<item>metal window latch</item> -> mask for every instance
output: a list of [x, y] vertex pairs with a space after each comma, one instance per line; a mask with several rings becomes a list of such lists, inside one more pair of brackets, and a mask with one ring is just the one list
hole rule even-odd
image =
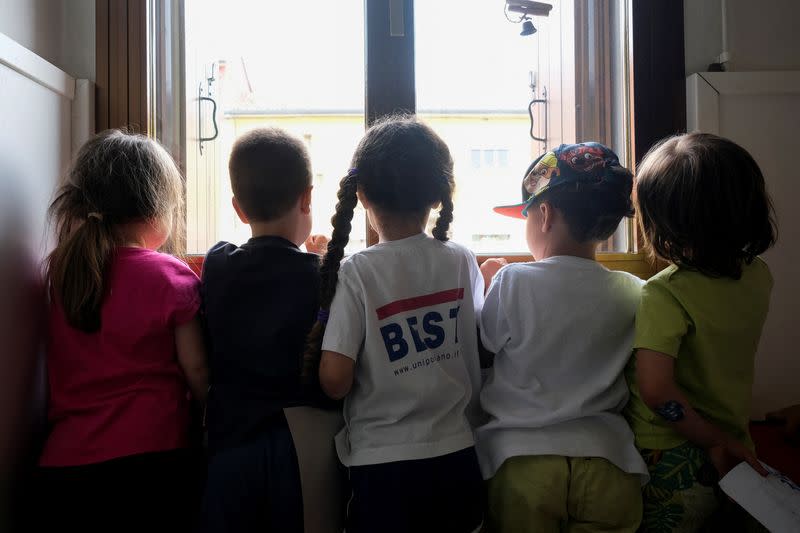
[[[530, 81], [529, 85], [532, 91], [532, 99], [529, 103], [528, 108], [528, 112], [530, 120], [530, 128], [529, 132], [531, 139], [544, 143], [544, 151], [547, 150], [548, 124], [548, 105], [547, 90], [546, 85], [543, 89], [541, 98], [536, 98], [536, 75], [532, 70], [529, 74]], [[535, 126], [533, 112], [536, 104], [542, 104], [544, 107], [544, 133], [543, 137], [537, 137], [534, 132]]]
[[[212, 88], [215, 77], [214, 73], [216, 64], [212, 64], [210, 76], [207, 78], [206, 83], [208, 96], [203, 96], [203, 83], [201, 82], [198, 87], [198, 138], [200, 155], [203, 155], [203, 143], [214, 141], [220, 135], [216, 118], [217, 110], [217, 104], [214, 98], [212, 98]], [[212, 114], [211, 116], [214, 132], [212, 136], [208, 137], [203, 137], [203, 115], [202, 111], [204, 102], [210, 102], [212, 105]]]

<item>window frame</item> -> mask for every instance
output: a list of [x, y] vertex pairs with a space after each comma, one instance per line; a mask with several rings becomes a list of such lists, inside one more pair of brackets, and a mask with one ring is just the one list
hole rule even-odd
[[122, 128], [141, 133], [148, 133], [147, 46], [147, 0], [96, 0], [95, 7], [96, 72], [95, 77], [95, 127], [97, 132], [111, 128]]
[[[651, 146], [660, 138], [686, 131], [683, 0], [630, 1], [631, 24], [627, 41], [630, 48], [632, 106], [631, 134], [634, 170]], [[96, 131], [118, 127], [150, 134], [148, 121], [147, 28], [148, 0], [96, 0]], [[401, 111], [416, 112], [414, 60], [414, 0], [365, 0], [365, 105], [367, 126], [383, 115]], [[661, 265], [651, 262], [643, 252], [638, 224], [634, 221], [632, 229], [636, 253], [598, 253], [597, 260], [609, 268], [627, 271], [647, 279]], [[503, 257], [510, 262], [529, 261], [531, 256], [514, 254]], [[368, 227], [367, 245], [377, 243], [377, 234]], [[191, 257], [189, 262], [198, 270], [203, 256]], [[479, 254], [479, 262], [495, 256]], [[391, 28], [402, 35], [391, 35]], [[385, 57], [393, 57], [393, 62], [384, 61]]]

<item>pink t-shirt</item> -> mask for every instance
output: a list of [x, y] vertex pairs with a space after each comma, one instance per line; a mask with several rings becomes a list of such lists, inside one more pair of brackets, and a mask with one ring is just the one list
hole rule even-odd
[[186, 380], [177, 362], [174, 335], [175, 327], [193, 319], [200, 307], [199, 280], [189, 267], [171, 256], [139, 248], [119, 248], [108, 272], [107, 295], [101, 310], [101, 330], [88, 334], [70, 327], [60, 306], [54, 300], [49, 313], [48, 360], [49, 399], [48, 414], [50, 430], [40, 461], [40, 466], [64, 466], [89, 464], [134, 454], [175, 449], [187, 446], [190, 417], [190, 405]]

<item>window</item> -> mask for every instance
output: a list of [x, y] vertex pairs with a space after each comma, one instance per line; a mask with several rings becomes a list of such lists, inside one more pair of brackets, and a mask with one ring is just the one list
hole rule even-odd
[[[536, 17], [533, 21], [538, 31], [532, 36], [519, 36], [519, 26], [512, 25], [502, 11], [502, 3], [475, 0], [459, 3], [457, 24], [447, 23], [453, 16], [453, 5], [441, 2], [416, 2], [414, 7], [417, 112], [444, 138], [453, 151], [457, 184], [452, 238], [471, 247], [476, 253], [499, 254], [527, 252], [523, 223], [494, 214], [492, 206], [519, 202], [521, 177], [533, 159], [558, 144], [597, 140], [614, 148], [624, 162], [630, 150], [626, 116], [627, 66], [623, 47], [626, 11], [624, 2], [593, 2], [581, 0], [553, 2], [548, 18]], [[629, 224], [625, 220], [616, 235], [601, 247], [606, 251], [629, 251]], [[475, 63], [483, 65], [479, 74], [468, 66]], [[613, 82], [617, 84], [601, 93], [599, 89]], [[469, 150], [458, 149], [465, 142], [472, 143]]]
[[[180, 88], [178, 76], [166, 76], [167, 67], [152, 68], [154, 101], [180, 100], [185, 116], [181, 140], [162, 127], [160, 138], [179, 152], [187, 173], [188, 253], [202, 253], [217, 240], [245, 241], [249, 233], [231, 210], [227, 160], [232, 141], [248, 129], [268, 125], [283, 127], [306, 141], [314, 169], [314, 232], [329, 234], [338, 183], [364, 130], [365, 120], [395, 109], [413, 109], [446, 140], [454, 157], [457, 187], [453, 238], [481, 254], [526, 254], [523, 223], [494, 214], [491, 207], [519, 201], [521, 175], [535, 156], [560, 143], [595, 139], [609, 145], [630, 165], [628, 17], [630, 2], [593, 2], [589, 0], [555, 1], [548, 17], [534, 18], [538, 33], [524, 38], [503, 12], [503, 1], [466, 0], [458, 4], [407, 0], [264, 2], [194, 0], [190, 2], [150, 3], [166, 20], [170, 15], [180, 41], [156, 33], [151, 62], [169, 64], [163, 58], [171, 44], [173, 72], [180, 72], [181, 50], [186, 72]], [[603, 250], [627, 252], [634, 249], [630, 226], [624, 223]], [[369, 239], [363, 210], [354, 219], [349, 252], [366, 245]], [[156, 123], [168, 124], [166, 105], [160, 106]], [[533, 127], [528, 114], [530, 100], [546, 100], [532, 105]]]
[[[205, 0], [153, 3], [157, 15], [176, 18], [185, 42], [170, 43], [176, 48], [183, 48], [185, 74], [182, 125], [184, 135], [180, 151], [185, 167], [187, 186], [187, 253], [202, 254], [219, 239], [241, 244], [250, 237], [249, 228], [238, 219], [231, 205], [231, 191], [227, 163], [232, 144], [241, 134], [256, 128], [272, 126], [284, 129], [303, 141], [311, 157], [314, 189], [312, 195], [313, 233], [329, 234], [339, 180], [348, 171], [350, 158], [364, 131], [364, 2], [330, 2], [326, 0], [310, 0], [306, 2], [256, 2], [233, 0], [223, 3]], [[366, 221], [364, 211], [359, 207], [355, 213], [348, 252], [366, 247]], [[154, 91], [162, 94], [173, 88], [162, 73], [160, 85], [156, 81]], [[181, 117], [173, 117], [173, 122], [181, 122]]]

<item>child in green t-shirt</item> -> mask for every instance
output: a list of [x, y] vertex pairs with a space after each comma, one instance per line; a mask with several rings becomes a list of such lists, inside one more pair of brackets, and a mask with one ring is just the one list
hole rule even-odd
[[652, 477], [644, 492], [643, 528], [652, 531], [694, 531], [700, 529], [721, 504], [716, 482], [734, 466], [744, 460], [763, 475], [767, 474], [756, 458], [748, 429], [755, 354], [767, 313], [773, 281], [768, 267], [758, 256], [775, 243], [776, 233], [773, 210], [761, 171], [749, 153], [731, 141], [711, 134], [695, 133], [669, 138], [650, 150], [638, 170], [637, 197], [642, 232], [653, 255], [672, 264], [646, 283], [636, 318], [635, 355], [627, 371], [632, 397], [625, 412]]

